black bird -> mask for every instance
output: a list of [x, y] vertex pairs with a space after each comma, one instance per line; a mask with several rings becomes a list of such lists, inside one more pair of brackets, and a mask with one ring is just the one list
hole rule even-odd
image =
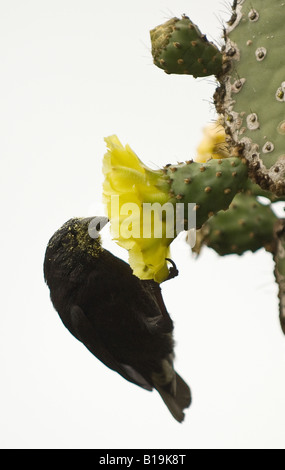
[[89, 351], [108, 367], [117, 372], [127, 380], [149, 391], [156, 389], [159, 393], [176, 421], [182, 422], [184, 418], [183, 410], [191, 405], [191, 394], [188, 386], [173, 368], [174, 353], [173, 324], [164, 304], [159, 284], [150, 280], [143, 281], [134, 276], [129, 265], [101, 247], [100, 237], [94, 238], [90, 235], [90, 223], [95, 220], [107, 223], [107, 218], [74, 218], [65, 223], [53, 236], [47, 246], [44, 264], [44, 277], [49, 288], [52, 302], [66, 328], [89, 349]]

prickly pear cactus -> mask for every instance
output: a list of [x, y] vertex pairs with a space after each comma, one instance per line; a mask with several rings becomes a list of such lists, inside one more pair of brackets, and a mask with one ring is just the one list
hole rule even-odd
[[245, 194], [238, 194], [234, 199], [230, 206], [229, 210], [220, 212], [208, 220], [197, 234], [197, 242], [193, 251], [199, 254], [203, 245], [205, 245], [213, 249], [221, 256], [232, 254], [242, 255], [244, 252], [249, 251], [255, 252], [261, 248], [264, 248], [273, 253], [274, 247], [274, 225], [278, 220], [270, 206], [261, 204], [256, 197]]
[[[273, 202], [285, 200], [285, 61], [283, 52], [285, 41], [285, 0], [234, 0], [231, 19], [224, 31], [224, 44], [221, 51], [202, 34], [198, 27], [185, 15], [170, 20], [151, 31], [152, 53], [155, 65], [169, 74], [187, 74], [195, 77], [216, 76], [217, 84], [214, 100], [218, 114], [217, 126], [209, 132], [199, 149], [197, 162], [191, 161], [176, 165], [168, 165], [162, 169], [152, 170], [144, 165], [126, 145], [124, 149], [116, 137], [111, 138], [104, 165], [105, 182], [104, 189], [108, 207], [112, 195], [119, 195], [121, 203], [130, 201], [136, 204], [140, 212], [145, 204], [171, 204], [177, 209], [180, 202], [182, 206], [182, 224], [186, 230], [189, 219], [189, 205], [195, 205], [196, 226], [199, 230], [197, 252], [203, 244], [211, 247], [222, 256], [234, 253], [239, 255], [249, 250], [254, 252], [263, 247], [274, 254], [276, 279], [280, 287], [280, 314], [282, 326], [285, 334], [285, 222], [277, 229], [278, 220], [273, 209]], [[160, 283], [169, 276], [167, 264], [169, 246], [177, 234], [169, 235], [167, 218], [157, 213], [163, 223], [163, 234], [161, 242], [155, 236], [148, 242], [132, 233], [132, 240], [122, 241], [123, 236], [116, 238], [131, 254], [130, 263], [135, 273], [142, 279], [154, 279]], [[260, 196], [266, 197], [271, 205], [264, 205], [258, 200]], [[120, 214], [112, 219], [122, 224]], [[139, 216], [136, 221], [137, 227], [141, 228]]]
[[152, 49], [154, 63], [168, 73], [185, 74], [201, 77], [214, 74], [219, 82], [214, 98], [218, 113], [223, 117], [231, 155], [245, 157], [249, 163], [249, 171], [251, 179], [265, 189], [279, 196], [285, 195], [285, 61], [283, 52], [285, 41], [285, 0], [234, 0], [232, 16], [224, 33], [225, 44], [220, 52], [214, 44], [208, 42], [206, 38], [186, 15], [180, 20], [176, 17], [151, 31]]
[[190, 19], [184, 15], [182, 19], [174, 18], [155, 28], [150, 32], [152, 45], [152, 53], [155, 65], [162, 69], [169, 74], [187, 74], [195, 77], [203, 77], [220, 73], [222, 69], [222, 62], [223, 58], [221, 53], [215, 45], [207, 40], [206, 36], [202, 34], [196, 25], [192, 23]]
[[185, 220], [187, 217], [188, 203], [196, 203], [196, 218], [197, 228], [200, 228], [209, 217], [221, 210], [227, 210], [237, 192], [243, 190], [247, 180], [247, 163], [238, 158], [226, 158], [228, 159], [212, 160], [203, 164], [191, 161], [185, 164], [167, 166], [164, 171], [169, 179], [169, 193], [172, 197], [172, 201], [184, 203], [185, 211]]
[[224, 61], [227, 61], [228, 72], [219, 77], [221, 84], [216, 93], [215, 100], [218, 112], [224, 115], [226, 130], [237, 152], [248, 160], [250, 175], [263, 189], [267, 189], [279, 195], [285, 194], [285, 60], [284, 55], [285, 33], [285, 2], [281, 0], [239, 0], [234, 2], [233, 15], [225, 32]]

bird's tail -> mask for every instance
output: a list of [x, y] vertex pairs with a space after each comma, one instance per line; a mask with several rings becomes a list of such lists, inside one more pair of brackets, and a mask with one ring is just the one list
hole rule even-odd
[[189, 386], [185, 383], [183, 379], [176, 373], [176, 388], [175, 393], [167, 387], [156, 386], [156, 388], [167, 407], [172, 415], [177, 421], [181, 423], [184, 419], [185, 415], [183, 411], [184, 409], [189, 407], [191, 403], [191, 394]]
[[183, 410], [189, 407], [191, 403], [191, 392], [189, 386], [185, 382], [175, 371], [170, 361], [165, 360], [163, 363], [163, 371], [159, 374], [153, 374], [152, 377], [154, 386], [159, 393], [164, 402], [173, 416], [178, 422], [182, 422], [185, 416]]

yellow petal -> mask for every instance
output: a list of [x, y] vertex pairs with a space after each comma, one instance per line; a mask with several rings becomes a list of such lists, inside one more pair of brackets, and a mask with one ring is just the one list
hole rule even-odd
[[123, 192], [128, 191], [132, 191], [134, 186], [138, 184], [144, 184], [145, 180], [144, 175], [136, 170], [129, 168], [117, 166], [112, 169], [112, 176], [108, 175], [108, 179], [110, 180], [112, 186], [116, 191]]
[[134, 169], [140, 172], [143, 172], [142, 165], [139, 159], [129, 146], [124, 147], [115, 135], [105, 138], [105, 141], [109, 150], [106, 155], [107, 155], [106, 159], [111, 158], [111, 162], [113, 166], [119, 165]]
[[136, 245], [130, 252], [129, 260], [130, 264], [133, 268], [134, 274], [141, 279], [145, 280], [152, 279], [159, 283], [163, 282], [169, 276], [169, 272], [165, 258], [168, 254], [168, 250], [164, 250], [161, 257], [159, 264], [154, 264], [152, 259], [152, 263], [146, 263], [142, 253]]
[[204, 128], [203, 132], [203, 136], [202, 140], [197, 148], [197, 155], [195, 160], [198, 162], [203, 163], [207, 162], [210, 159], [218, 159], [230, 157], [226, 141], [226, 136], [224, 128], [221, 124], [219, 118], [216, 122], [209, 125]]
[[[167, 224], [160, 208], [170, 199], [162, 170], [152, 170], [143, 164], [129, 146], [124, 147], [116, 136], [112, 136], [105, 139], [108, 149], [104, 157], [103, 168], [105, 179], [103, 186], [103, 199], [106, 205], [109, 218], [111, 222], [111, 231], [113, 237], [119, 245], [129, 251], [129, 262], [135, 275], [142, 279], [154, 279], [160, 283], [168, 277], [168, 271], [166, 259], [169, 255], [169, 246], [173, 238], [166, 237]], [[153, 213], [151, 218], [145, 221], [143, 215], [143, 210], [146, 203], [153, 205], [157, 202], [158, 206], [153, 206]], [[144, 237], [144, 228], [148, 229], [148, 238]], [[153, 227], [161, 227], [161, 231], [156, 232]]]

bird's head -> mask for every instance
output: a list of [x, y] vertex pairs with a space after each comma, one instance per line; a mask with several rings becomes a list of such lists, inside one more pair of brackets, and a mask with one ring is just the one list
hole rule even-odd
[[69, 270], [73, 268], [72, 264], [79, 264], [82, 259], [83, 259], [85, 263], [86, 258], [97, 258], [103, 250], [99, 233], [108, 222], [107, 217], [93, 217], [89, 218], [74, 218], [67, 221], [51, 238], [48, 244], [45, 257], [45, 266], [44, 264], [45, 275], [47, 276], [50, 269], [53, 265], [53, 270], [56, 266], [60, 266], [63, 269]]

